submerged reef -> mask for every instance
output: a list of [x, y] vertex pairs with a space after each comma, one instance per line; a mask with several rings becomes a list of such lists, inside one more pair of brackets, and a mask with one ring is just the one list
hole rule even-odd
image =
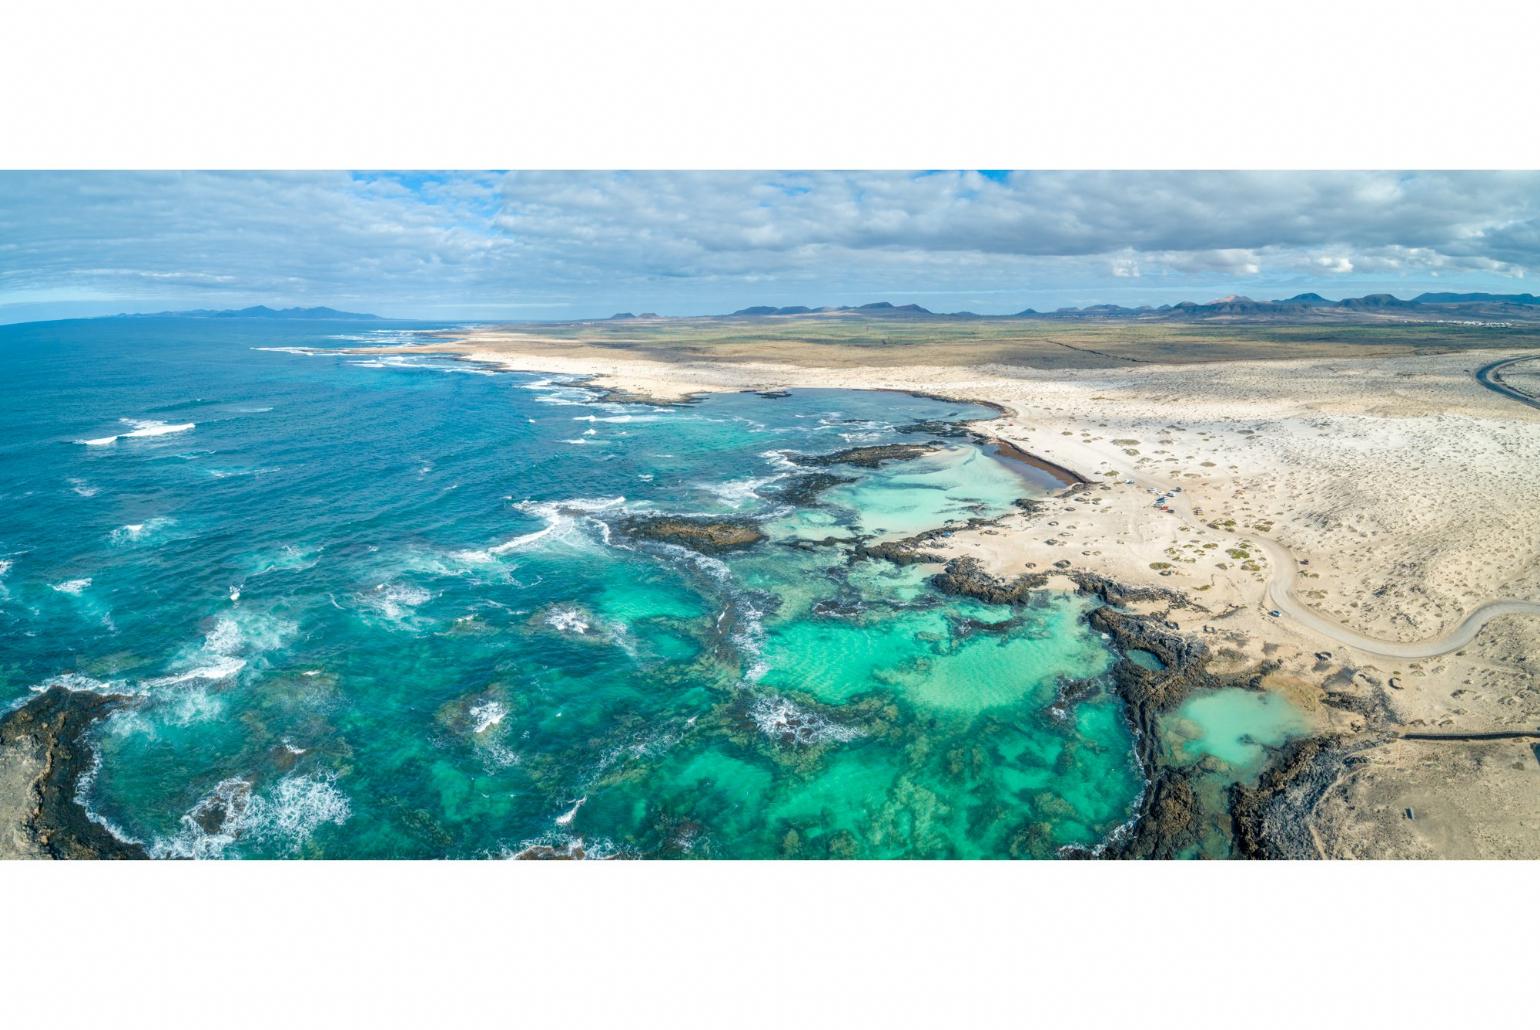
[[819, 472], [801, 474], [789, 477], [774, 486], [771, 492], [775, 499], [796, 507], [812, 507], [821, 503], [821, 494], [826, 490], [835, 486], [855, 482], [854, 478], [830, 473]]

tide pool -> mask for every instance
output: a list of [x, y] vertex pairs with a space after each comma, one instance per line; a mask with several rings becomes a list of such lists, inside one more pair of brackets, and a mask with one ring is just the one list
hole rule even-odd
[[1255, 773], [1265, 760], [1267, 748], [1278, 746], [1309, 731], [1309, 723], [1305, 716], [1278, 693], [1228, 688], [1196, 694], [1186, 700], [1168, 722], [1178, 753], [1190, 760], [1209, 755], [1227, 764], [1237, 779]]
[[[1048, 484], [960, 439], [905, 429], [919, 423], [988, 417], [982, 407], [885, 393], [806, 390], [781, 399], [733, 393], [675, 406], [616, 404], [570, 380], [490, 370], [426, 355], [344, 355], [340, 347], [415, 343], [436, 326], [180, 319], [109, 319], [0, 327], [0, 368], [11, 388], [0, 427], [0, 704], [16, 705], [53, 684], [132, 698], [92, 732], [99, 763], [81, 798], [112, 831], [164, 857], [506, 857], [536, 845], [640, 857], [1052, 857], [1066, 846], [1093, 847], [1129, 818], [1142, 788], [1121, 703], [1101, 686], [1056, 707], [1065, 680], [1101, 680], [1113, 658], [1084, 622], [1085, 600], [1051, 595], [1019, 611], [939, 595], [925, 580], [933, 568], [854, 560], [850, 545], [998, 515]], [[626, 534], [627, 517], [662, 514], [755, 521], [767, 539], [747, 549], [710, 554]], [[786, 503], [777, 486], [806, 471], [793, 457], [892, 442], [936, 442], [933, 452], [873, 469], [836, 464], [817, 505]]]

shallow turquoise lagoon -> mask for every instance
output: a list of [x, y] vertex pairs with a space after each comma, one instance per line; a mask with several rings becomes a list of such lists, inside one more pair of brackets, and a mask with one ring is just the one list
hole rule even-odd
[[1263, 765], [1267, 750], [1308, 732], [1309, 723], [1304, 714], [1278, 693], [1237, 688], [1227, 688], [1197, 694], [1187, 699], [1168, 722], [1182, 756], [1193, 759], [1208, 755], [1226, 763], [1238, 778], [1254, 773]]
[[[0, 366], [9, 388], [0, 427], [0, 703], [15, 705], [52, 684], [133, 698], [93, 732], [99, 765], [81, 793], [94, 817], [158, 855], [210, 857], [501, 857], [538, 845], [644, 857], [1042, 857], [1099, 842], [1129, 818], [1142, 788], [1121, 703], [1101, 688], [1056, 706], [1065, 680], [1100, 679], [1112, 661], [1076, 598], [1048, 597], [1019, 613], [936, 594], [924, 568], [852, 561], [849, 544], [999, 514], [1047, 485], [960, 439], [902, 430], [920, 421], [987, 417], [974, 406], [882, 393], [801, 390], [786, 398], [726, 394], [679, 406], [616, 405], [575, 383], [414, 355], [374, 358], [337, 352], [362, 343], [413, 343], [428, 325], [124, 319], [0, 327]], [[758, 520], [769, 539], [748, 550], [715, 556], [627, 537], [621, 521], [645, 512]], [[873, 470], [843, 466], [816, 508], [785, 505], [776, 488], [800, 470], [789, 457], [868, 444], [935, 439], [940, 450]], [[1200, 706], [1195, 723], [1225, 719]]]

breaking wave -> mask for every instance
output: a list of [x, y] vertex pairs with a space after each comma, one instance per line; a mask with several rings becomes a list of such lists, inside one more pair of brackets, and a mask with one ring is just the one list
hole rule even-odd
[[267, 793], [257, 793], [250, 781], [235, 776], [221, 781], [182, 817], [176, 834], [155, 840], [147, 849], [154, 858], [206, 859], [225, 857], [227, 850], [242, 842], [275, 843], [292, 852], [298, 850], [325, 824], [341, 825], [351, 816], [351, 803], [328, 776], [291, 775], [278, 780]]
[[196, 423], [169, 423], [157, 420], [141, 420], [125, 418], [120, 421], [135, 428], [127, 432], [98, 438], [77, 440], [76, 443], [88, 446], [105, 446], [113, 444], [122, 439], [145, 438], [162, 436], [186, 432], [196, 428]]

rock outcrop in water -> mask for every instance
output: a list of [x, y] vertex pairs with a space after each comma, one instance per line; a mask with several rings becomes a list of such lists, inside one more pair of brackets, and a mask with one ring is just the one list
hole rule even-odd
[[864, 540], [858, 542], [851, 552], [851, 560], [872, 559], [885, 560], [897, 565], [906, 565], [922, 563], [939, 563], [945, 560], [943, 556], [930, 548], [932, 542], [957, 532], [997, 525], [1001, 521], [1001, 517], [992, 518], [972, 517], [961, 523], [950, 523], [897, 540], [873, 543], [868, 543]]
[[0, 761], [5, 767], [4, 781], [8, 789], [20, 789], [20, 796], [8, 798], [5, 808], [17, 824], [0, 828], [0, 832], [13, 838], [3, 845], [8, 853], [14, 845], [17, 857], [131, 859], [148, 857], [142, 848], [119, 840], [89, 817], [76, 798], [79, 782], [93, 767], [93, 756], [83, 737], [93, 723], [125, 699], [53, 687], [0, 719]]
[[886, 463], [911, 460], [939, 449], [939, 443], [898, 443], [855, 447], [820, 455], [788, 454], [788, 458], [798, 464], [811, 467], [825, 467], [842, 464], [865, 468], [876, 468]]
[[778, 501], [801, 508], [817, 506], [820, 502], [822, 493], [831, 487], [855, 481], [852, 477], [846, 477], [831, 473], [820, 472], [796, 475], [781, 481], [774, 487], [774, 496]]
[[949, 560], [942, 571], [931, 578], [930, 583], [944, 594], [970, 597], [988, 604], [1009, 605], [1021, 604], [1029, 600], [1032, 591], [1042, 588], [1048, 577], [1047, 573], [1024, 574], [1008, 582], [988, 574], [979, 560], [969, 555]]
[[765, 535], [756, 522], [744, 519], [712, 519], [675, 516], [634, 516], [619, 522], [619, 529], [634, 537], [678, 545], [709, 554], [745, 549], [765, 540]]

